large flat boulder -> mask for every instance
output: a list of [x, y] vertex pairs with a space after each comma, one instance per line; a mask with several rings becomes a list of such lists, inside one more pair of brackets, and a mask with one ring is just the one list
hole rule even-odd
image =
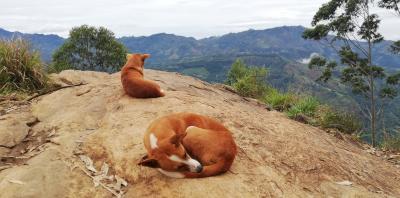
[[[166, 97], [149, 99], [135, 99], [124, 94], [121, 86], [119, 73], [111, 75], [99, 72], [77, 71], [65, 71], [52, 77], [67, 84], [88, 83], [84, 85], [63, 89], [39, 98], [32, 106], [32, 114], [41, 121], [30, 129], [36, 133], [50, 129], [55, 129], [40, 153], [26, 160], [25, 165], [20, 165], [0, 171], [0, 192], [7, 192], [6, 197], [96, 197], [113, 196], [110, 192], [100, 185], [95, 188], [95, 174], [90, 173], [90, 169], [100, 170], [106, 163], [109, 167], [108, 175], [121, 177], [128, 182], [127, 187], [122, 187], [126, 197], [356, 197], [400, 197], [400, 171], [394, 165], [368, 153], [358, 146], [345, 140], [336, 138], [317, 128], [288, 119], [284, 114], [274, 111], [269, 111], [265, 105], [239, 96], [221, 86], [212, 85], [193, 78], [172, 73], [150, 70], [145, 70], [145, 77], [157, 81], [166, 92]], [[155, 170], [138, 166], [137, 162], [146, 153], [143, 144], [143, 135], [149, 123], [158, 117], [172, 113], [184, 111], [194, 112], [216, 118], [231, 130], [238, 146], [238, 155], [230, 171], [220, 176], [198, 179], [176, 179], [165, 177]], [[86, 157], [85, 165], [81, 160]]]

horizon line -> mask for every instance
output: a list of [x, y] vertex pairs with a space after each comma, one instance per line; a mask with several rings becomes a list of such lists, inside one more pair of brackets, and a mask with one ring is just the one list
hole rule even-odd
[[[249, 28], [246, 30], [234, 32], [229, 32], [219, 35], [209, 36], [207, 37], [197, 38], [193, 36], [185, 36], [173, 33], [165, 32], [161, 32], [155, 33], [148, 35], [142, 35], [136, 36], [134, 35], [116, 36], [114, 32], [110, 29], [106, 27], [102, 26], [94, 26], [95, 28], [103, 27], [110, 31], [114, 33], [115, 38], [120, 39], [126, 37], [124, 38], [135, 37], [135, 38], [142, 37], [148, 37], [160, 34], [164, 34], [177, 36], [181, 37], [192, 38], [196, 40], [200, 40], [209, 38], [220, 37], [228, 34], [232, 34], [250, 31], [254, 30], [255, 31], [260, 31], [273, 29], [287, 27], [298, 27], [307, 28], [301, 25], [281, 25], [283, 26], [278, 26], [267, 28], [260, 29], [254, 28]], [[0, 27], [3, 30], [11, 33], [15, 33], [37, 35], [53, 36], [57, 36], [64, 39], [66, 39], [69, 37], [64, 37], [58, 34], [54, 33], [48, 33], [26, 32], [22, 32], [18, 30], [10, 30]], [[70, 29], [81, 26], [81, 25], [79, 26], [75, 26]], [[94, 25], [87, 25], [89, 26], [93, 26]], [[84, 24], [82, 25], [86, 25], [88, 24]]]

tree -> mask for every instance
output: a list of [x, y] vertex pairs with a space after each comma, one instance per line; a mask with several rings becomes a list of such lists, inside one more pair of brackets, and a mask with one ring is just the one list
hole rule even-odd
[[[362, 110], [365, 116], [369, 119], [372, 145], [376, 147], [376, 139], [377, 119], [385, 100], [392, 99], [397, 96], [396, 86], [398, 85], [400, 76], [396, 74], [388, 77], [383, 68], [374, 64], [372, 57], [373, 51], [373, 46], [383, 40], [383, 36], [378, 31], [380, 21], [379, 16], [370, 12], [370, 7], [375, 3], [370, 0], [330, 0], [329, 2], [322, 5], [314, 16], [311, 24], [312, 28], [307, 29], [303, 34], [303, 38], [317, 40], [329, 45], [336, 51], [344, 68], [340, 73], [341, 80], [352, 87], [353, 92], [363, 95], [368, 101], [368, 107]], [[334, 61], [328, 61], [325, 57], [317, 56], [310, 61], [309, 65], [310, 69], [317, 68], [324, 70], [319, 80], [327, 81], [332, 77], [332, 73], [338, 64]], [[365, 41], [359, 42], [355, 40]]]
[[69, 38], [65, 42], [53, 55], [53, 64], [54, 70], [58, 71], [69, 68], [74, 69], [114, 72], [120, 69], [125, 62], [127, 50], [123, 45], [116, 40], [114, 34], [110, 31], [103, 27], [97, 28], [85, 25], [81, 25], [83, 26], [72, 28], [69, 34]]
[[400, 15], [400, 5], [399, 7], [400, 0], [380, 0], [378, 3], [379, 7], [384, 8], [391, 10], [394, 10], [396, 13]]

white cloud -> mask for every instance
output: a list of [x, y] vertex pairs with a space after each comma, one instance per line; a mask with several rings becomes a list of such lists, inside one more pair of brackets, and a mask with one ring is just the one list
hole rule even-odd
[[[11, 30], [17, 30], [23, 32], [55, 33], [63, 36], [67, 36], [69, 28], [83, 24], [99, 26], [104, 26], [115, 32], [117, 36], [146, 35], [162, 32], [172, 33], [187, 36], [193, 36], [197, 38], [219, 35], [231, 32], [243, 31], [249, 29], [263, 29], [285, 25], [298, 25], [309, 26], [313, 15], [321, 4], [328, 0], [287, 0], [283, 1], [267, 0], [181, 0], [115, 0], [111, 1], [105, 0], [37, 0], [33, 1], [19, 0], [1, 2], [0, 13], [0, 27]], [[382, 31], [387, 38], [394, 39], [400, 39], [398, 24], [400, 17], [394, 16], [384, 10], [381, 14], [385, 15], [382, 25]]]
[[315, 52], [313, 54], [312, 52], [308, 58], [301, 59], [297, 61], [301, 63], [304, 64], [309, 64], [312, 58], [318, 57], [321, 55]]

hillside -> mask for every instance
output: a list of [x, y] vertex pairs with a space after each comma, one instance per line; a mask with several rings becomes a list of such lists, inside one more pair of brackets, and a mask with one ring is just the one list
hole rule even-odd
[[[1, 197], [109, 197], [113, 196], [105, 188], [122, 190], [127, 197], [253, 197], [400, 197], [400, 169], [382, 159], [370, 154], [360, 145], [343, 136], [335, 137], [317, 128], [288, 119], [284, 114], [269, 110], [263, 105], [251, 99], [241, 97], [229, 91], [223, 85], [214, 85], [189, 77], [177, 74], [152, 70], [144, 70], [147, 78], [157, 81], [166, 92], [167, 97], [152, 99], [136, 99], [126, 96], [121, 88], [119, 75], [85, 71], [65, 71], [51, 77], [61, 85], [86, 83], [84, 85], [62, 89], [34, 100], [31, 104], [26, 102], [2, 103], [0, 121], [1, 133], [0, 138], [0, 187]], [[173, 179], [165, 177], [156, 171], [135, 165], [145, 152], [142, 140], [145, 129], [151, 121], [160, 116], [181, 111], [192, 111], [216, 118], [231, 130], [239, 148], [238, 155], [230, 171], [223, 175], [201, 179]], [[97, 181], [100, 177], [114, 182], [113, 185], [100, 184], [95, 188], [92, 180]], [[89, 172], [94, 169], [99, 170], [103, 163], [102, 171], [95, 174]], [[128, 182], [126, 188], [120, 176]], [[95, 167], [91, 166], [90, 159], [94, 159]], [[105, 173], [119, 177], [105, 177]]]

